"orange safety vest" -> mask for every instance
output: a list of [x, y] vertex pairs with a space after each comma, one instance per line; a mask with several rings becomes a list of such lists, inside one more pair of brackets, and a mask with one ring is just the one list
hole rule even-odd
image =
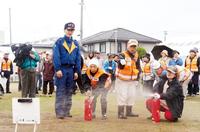
[[98, 69], [98, 71], [93, 77], [90, 72], [90, 68], [88, 68], [86, 72], [86, 73], [88, 77], [91, 81], [91, 85], [94, 90], [96, 88], [99, 81], [99, 77], [100, 79], [101, 75], [106, 74], [109, 76], [107, 80], [107, 82], [110, 82], [110, 78], [109, 74], [108, 74], [101, 69]]
[[84, 62], [82, 70], [82, 74], [85, 74], [88, 68]]
[[124, 56], [125, 54], [125, 59], [126, 63], [123, 69], [117, 69], [116, 74], [117, 77], [121, 80], [126, 80], [124, 81], [132, 80], [136, 80], [138, 76], [139, 71], [136, 67], [136, 62], [138, 58], [138, 53], [136, 52], [134, 59], [131, 59], [131, 58], [128, 53], [127, 51], [123, 52]]
[[188, 56], [186, 60], [186, 68], [193, 72], [198, 72], [198, 68], [197, 63], [198, 57], [196, 56], [191, 60], [192, 59]]
[[12, 64], [11, 60], [6, 60], [8, 61], [3, 60], [2, 64], [2, 68], [0, 68], [4, 71], [11, 71], [11, 64]]
[[160, 58], [159, 61], [161, 65], [161, 66], [165, 71], [167, 68], [168, 63], [167, 65], [168, 61], [167, 63], [168, 59], [168, 58], [165, 60], [162, 59], [164, 58]]
[[151, 74], [151, 67], [150, 63], [148, 63], [144, 65], [143, 69], [143, 73], [146, 75], [147, 75]]

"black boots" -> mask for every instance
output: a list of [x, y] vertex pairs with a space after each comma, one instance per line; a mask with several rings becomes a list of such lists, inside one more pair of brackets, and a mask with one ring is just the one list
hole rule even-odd
[[132, 106], [126, 106], [126, 116], [129, 117], [139, 117], [139, 115], [137, 114], [132, 113]]
[[126, 115], [124, 113], [125, 106], [118, 106], [118, 119], [127, 119]]

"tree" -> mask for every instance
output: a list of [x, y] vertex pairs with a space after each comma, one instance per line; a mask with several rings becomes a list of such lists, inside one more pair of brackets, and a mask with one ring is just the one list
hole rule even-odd
[[141, 58], [147, 53], [145, 49], [146, 48], [140, 47], [138, 47], [137, 50], [139, 57], [140, 58]]

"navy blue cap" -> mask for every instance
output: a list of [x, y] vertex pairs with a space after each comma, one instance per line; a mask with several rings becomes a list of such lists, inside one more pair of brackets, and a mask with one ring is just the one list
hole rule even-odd
[[64, 30], [69, 29], [75, 29], [75, 24], [71, 22], [67, 23], [66, 23], [64, 27]]

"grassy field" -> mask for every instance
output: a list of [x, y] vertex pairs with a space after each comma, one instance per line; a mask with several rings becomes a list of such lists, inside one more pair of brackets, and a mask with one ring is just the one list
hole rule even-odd
[[[97, 108], [97, 118], [89, 122], [83, 120], [83, 106], [84, 96], [79, 94], [73, 96], [73, 97], [73, 103], [72, 112], [73, 118], [69, 119], [59, 120], [55, 118], [54, 106], [55, 100], [55, 96], [51, 97], [40, 97], [41, 113], [41, 123], [38, 127], [37, 132], [97, 132], [200, 132], [200, 96], [192, 98], [188, 98], [185, 102], [185, 105], [183, 115], [179, 122], [175, 123], [170, 123], [163, 120], [158, 124], [155, 124], [150, 121], [146, 119], [149, 115], [148, 111], [145, 108], [145, 98], [137, 98], [134, 110], [140, 115], [138, 118], [129, 118], [126, 120], [121, 120], [117, 119], [117, 112], [116, 99], [114, 94], [109, 94], [108, 99], [108, 120], [101, 120], [100, 109], [100, 104], [98, 101]], [[21, 93], [15, 92], [11, 95], [5, 95], [0, 101], [0, 132], [14, 132], [14, 126], [12, 123], [12, 114], [11, 101], [12, 97], [19, 97]], [[20, 125], [18, 130], [21, 132], [31, 132], [34, 126], [30, 125]]]

